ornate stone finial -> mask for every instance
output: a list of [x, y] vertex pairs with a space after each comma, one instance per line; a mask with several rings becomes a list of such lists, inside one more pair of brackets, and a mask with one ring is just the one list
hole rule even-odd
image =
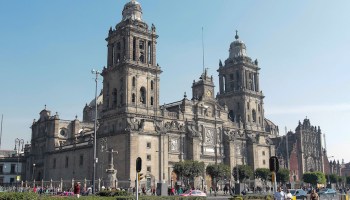
[[184, 92], [184, 98], [187, 98], [186, 92]]
[[222, 67], [223, 66], [222, 63], [221, 59], [219, 59], [219, 67]]
[[44, 110], [46, 110], [46, 105], [45, 103]]
[[238, 40], [239, 38], [237, 29], [236, 32], [235, 39]]
[[255, 59], [254, 64], [257, 65], [258, 65], [258, 61], [259, 60]]
[[77, 115], [75, 115], [75, 119], [77, 119]]

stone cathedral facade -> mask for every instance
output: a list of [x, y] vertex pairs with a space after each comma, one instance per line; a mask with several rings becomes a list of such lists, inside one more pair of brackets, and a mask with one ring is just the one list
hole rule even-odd
[[[259, 86], [260, 68], [257, 60], [253, 60], [248, 56], [245, 45], [239, 38], [237, 31], [234, 41], [230, 44], [228, 57], [224, 62], [220, 62], [217, 70], [219, 77], [219, 92], [215, 93], [213, 77], [205, 69], [198, 80], [192, 82], [192, 94], [185, 95], [177, 101], [163, 105], [159, 104], [161, 77], [162, 70], [157, 61], [157, 33], [155, 25], [149, 25], [142, 18], [141, 4], [133, 0], [125, 4], [120, 22], [108, 31], [107, 42], [108, 53], [106, 66], [101, 73], [103, 80], [103, 90], [98, 98], [97, 165], [97, 178], [107, 179], [106, 170], [110, 159], [107, 152], [118, 152], [113, 154], [113, 164], [121, 187], [133, 186], [136, 175], [136, 157], [142, 157], [142, 172], [145, 177], [143, 184], [148, 187], [153, 186], [158, 182], [165, 182], [170, 185], [172, 181], [179, 181], [173, 171], [174, 163], [185, 160], [203, 161], [206, 165], [214, 163], [224, 163], [232, 167], [243, 164], [249, 165], [253, 168], [268, 168], [269, 157], [275, 154], [275, 147], [270, 138], [278, 137], [278, 127], [264, 117], [264, 96]], [[46, 108], [41, 112], [39, 120], [32, 123], [32, 143], [27, 153], [28, 161], [27, 167], [28, 179], [32, 174], [32, 164], [37, 163], [34, 174], [37, 179], [55, 179], [76, 177], [77, 179], [90, 178], [92, 173], [92, 140], [95, 100], [85, 106], [83, 120], [60, 120], [58, 114], [52, 116]], [[210, 178], [202, 174], [206, 184], [210, 184]]]

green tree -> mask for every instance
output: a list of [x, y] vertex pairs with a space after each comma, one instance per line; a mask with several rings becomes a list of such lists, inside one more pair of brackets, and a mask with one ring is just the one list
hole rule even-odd
[[255, 178], [260, 179], [263, 181], [271, 180], [271, 173], [269, 169], [267, 168], [257, 168], [255, 171]]
[[290, 171], [287, 169], [279, 169], [279, 170], [276, 174], [276, 181], [281, 183], [285, 183], [289, 182], [290, 178]]
[[307, 172], [303, 174], [303, 178], [304, 182], [309, 183], [315, 185], [316, 185], [317, 183], [324, 184], [326, 183], [326, 179], [324, 174], [321, 172]]
[[215, 179], [222, 180], [228, 178], [230, 178], [231, 174], [231, 171], [229, 166], [221, 163], [219, 164], [214, 164], [208, 165], [206, 169], [206, 173], [212, 177], [212, 179], [217, 178]]
[[201, 162], [189, 160], [184, 160], [186, 161], [181, 161], [174, 164], [174, 171], [181, 179], [186, 185], [190, 180], [194, 180], [194, 178], [199, 176], [203, 174], [205, 170], [205, 166], [204, 162]]
[[[246, 165], [238, 165], [238, 169], [239, 181], [241, 182], [246, 179], [249, 179], [253, 177], [253, 170], [250, 166]], [[237, 169], [235, 166], [233, 169], [233, 175], [236, 181], [237, 181]]]
[[215, 185], [214, 189], [215, 189], [217, 184], [219, 180], [223, 180], [227, 178], [230, 178], [231, 174], [230, 166], [221, 163], [219, 164], [211, 164], [206, 167], [206, 173], [210, 176], [211, 176], [214, 187]]
[[338, 184], [342, 184], [344, 181], [344, 177], [342, 176], [337, 176], [337, 182]]
[[335, 174], [330, 174], [328, 175], [327, 176], [327, 182], [333, 183], [337, 183], [337, 175]]
[[347, 176], [346, 179], [346, 184], [348, 184], [349, 186], [350, 182], [350, 176]]

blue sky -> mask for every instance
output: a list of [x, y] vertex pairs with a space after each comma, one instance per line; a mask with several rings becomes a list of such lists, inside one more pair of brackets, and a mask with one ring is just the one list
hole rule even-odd
[[[350, 119], [350, 81], [349, 77], [350, 11], [350, 1], [276, 1], [190, 0], [139, 0], [143, 9], [143, 18], [148, 24], [155, 23], [159, 37], [157, 51], [158, 64], [162, 67], [160, 99], [161, 104], [176, 101], [182, 98], [185, 91], [191, 97], [191, 83], [200, 76], [202, 69], [202, 26], [204, 30], [205, 64], [217, 82], [217, 71], [219, 59], [223, 61], [228, 57], [228, 49], [237, 28], [241, 40], [246, 43], [248, 56], [259, 59], [260, 73], [260, 85], [265, 95], [265, 115], [279, 126], [281, 135], [285, 135], [284, 128], [294, 130], [299, 121], [306, 117], [310, 119], [312, 125], [320, 126], [326, 136], [329, 155], [350, 162], [350, 153], [344, 151], [349, 144], [350, 136], [347, 125]], [[106, 37], [110, 26], [115, 26], [121, 19], [121, 12], [127, 0], [62, 0], [58, 1], [36, 0], [28, 1], [12, 0], [2, 0], [0, 4], [0, 89], [1, 93], [0, 114], [4, 115], [2, 142], [1, 149], [13, 149], [15, 137], [30, 141], [32, 119], [37, 119], [45, 104], [52, 113], [58, 112], [61, 119], [74, 119], [76, 114], [81, 120], [83, 106], [94, 98], [94, 78], [90, 71], [92, 68], [101, 69], [106, 63]]]

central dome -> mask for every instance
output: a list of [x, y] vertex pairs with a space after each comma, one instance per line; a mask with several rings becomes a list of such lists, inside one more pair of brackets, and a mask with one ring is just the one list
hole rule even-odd
[[123, 20], [124, 21], [128, 19], [142, 21], [142, 9], [140, 3], [135, 0], [131, 0], [130, 2], [126, 3], [122, 12]]
[[239, 40], [238, 31], [236, 31], [235, 39], [237, 39], [231, 43], [229, 51], [230, 53], [229, 57], [231, 58], [242, 57], [246, 57], [247, 55], [246, 50], [246, 46], [243, 41]]

